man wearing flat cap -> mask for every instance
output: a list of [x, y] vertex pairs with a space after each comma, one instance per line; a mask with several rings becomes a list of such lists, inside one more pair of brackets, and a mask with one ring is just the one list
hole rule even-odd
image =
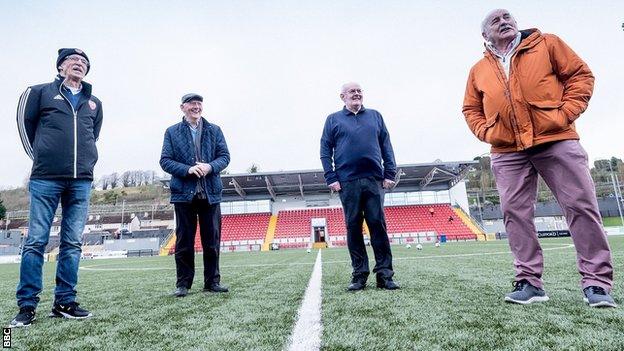
[[90, 60], [82, 50], [74, 48], [59, 49], [56, 64], [58, 74], [53, 82], [31, 86], [20, 96], [17, 112], [17, 126], [25, 152], [33, 161], [29, 184], [30, 202], [29, 229], [22, 251], [19, 282], [16, 295], [19, 312], [10, 324], [11, 328], [30, 325], [35, 319], [35, 311], [39, 301], [38, 295], [42, 290], [42, 270], [45, 249], [49, 239], [50, 230], [59, 201], [62, 209], [59, 252], [57, 262], [53, 308], [49, 316], [76, 319], [88, 318], [93, 315], [76, 302], [76, 289], [83, 231], [87, 216], [94, 167], [98, 158], [96, 143], [99, 136], [103, 118], [101, 101], [92, 94], [92, 86], [82, 80], [90, 70]]
[[176, 220], [176, 238], [175, 257], [177, 278], [174, 296], [185, 297], [192, 285], [195, 271], [194, 262], [194, 245], [198, 221], [203, 253], [204, 275], [204, 291], [222, 293], [229, 290], [220, 284], [219, 261], [221, 229], [221, 215], [220, 208], [222, 185], [220, 174], [229, 164], [230, 156], [224, 136], [219, 126], [208, 122], [201, 114], [203, 98], [197, 94], [187, 94], [182, 97], [180, 108], [184, 115], [181, 121], [168, 128], [165, 133], [160, 162], [162, 169], [171, 175], [170, 185], [171, 201], [174, 205]]

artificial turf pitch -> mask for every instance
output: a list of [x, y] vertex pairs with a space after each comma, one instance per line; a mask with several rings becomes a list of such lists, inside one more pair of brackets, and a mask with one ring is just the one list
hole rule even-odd
[[[575, 255], [570, 238], [559, 239], [542, 239], [545, 259], [545, 288], [551, 299], [545, 303], [522, 306], [503, 303], [502, 297], [510, 290], [513, 277], [512, 260], [506, 241], [449, 243], [437, 248], [427, 244], [422, 251], [393, 246], [395, 279], [403, 288], [397, 291], [378, 290], [374, 286], [374, 276], [370, 276], [368, 288], [352, 294], [345, 290], [350, 278], [350, 264], [346, 248], [323, 250], [322, 315], [323, 330], [321, 340], [324, 350], [624, 350], [624, 305], [616, 309], [592, 309], [583, 304]], [[49, 350], [279, 350], [286, 347], [316, 258], [316, 250], [309, 254], [302, 250], [285, 250], [265, 253], [228, 253], [221, 256], [222, 282], [231, 288], [228, 294], [202, 293], [201, 255], [196, 256], [196, 281], [189, 296], [182, 298], [171, 297], [175, 282], [174, 257], [162, 257], [82, 261], [78, 289], [80, 304], [94, 313], [94, 318], [81, 321], [47, 318], [52, 303], [55, 263], [44, 265], [44, 289], [37, 312], [37, 320], [31, 327], [12, 330], [13, 349]], [[6, 325], [16, 312], [15, 295], [19, 266], [15, 264], [0, 265], [0, 317]], [[614, 295], [617, 303], [624, 303], [624, 284], [619, 275], [624, 267], [624, 235], [610, 238], [616, 276]], [[372, 251], [368, 248], [373, 268]]]

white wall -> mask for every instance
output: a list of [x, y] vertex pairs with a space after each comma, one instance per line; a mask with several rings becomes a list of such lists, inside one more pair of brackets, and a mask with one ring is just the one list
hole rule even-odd
[[466, 188], [466, 181], [461, 181], [450, 189], [449, 192], [452, 205], [459, 205], [466, 213], [470, 213]]
[[334, 193], [330, 198], [329, 195], [325, 195], [309, 196], [304, 199], [300, 197], [278, 197], [277, 201], [273, 202], [272, 207], [272, 213], [275, 214], [279, 211], [284, 210], [314, 208], [316, 207], [307, 207], [306, 199], [310, 201], [328, 201], [329, 206], [320, 206], [321, 208], [328, 207], [341, 207], [341, 203], [338, 194]]

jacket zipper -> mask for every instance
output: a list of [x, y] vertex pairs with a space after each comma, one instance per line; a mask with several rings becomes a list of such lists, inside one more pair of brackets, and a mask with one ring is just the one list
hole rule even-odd
[[[519, 51], [518, 48], [515, 53], [510, 57], [509, 72], [509, 76], [507, 77], [504, 71], [502, 71], [499, 63], [495, 56], [494, 58], [496, 66], [500, 74], [502, 74], [504, 78], [505, 88], [505, 95], [508, 100], [513, 114], [513, 118], [510, 118], [510, 120], [514, 134], [518, 136], [517, 140], [519, 143], [521, 148], [525, 149], [521, 139], [519, 130], [516, 121], [516, 115], [512, 100], [511, 95], [509, 84], [510, 79], [512, 71], [512, 66], [513, 60]], [[490, 55], [494, 55], [490, 53]]]
[[[184, 128], [187, 129], [187, 135], [189, 135], [191, 136], [190, 141], [191, 150], [193, 151], [193, 155], [195, 154], [195, 143], [193, 137], [193, 132], [192, 134], [190, 127], [190, 123], [189, 125], [185, 125]], [[191, 191], [192, 197], [194, 197], [196, 192], [196, 187]], [[194, 156], [192, 157], [192, 161], [194, 158], [195, 160], [195, 162], [199, 162], [199, 160], [197, 160]]]
[[515, 118], [511, 119], [512, 124], [512, 128], [514, 128], [517, 133], [518, 137], [518, 141], [522, 149], [526, 149], [522, 141], [521, 136], [518, 125], [517, 124], [516, 115], [511, 95], [511, 92], [509, 87], [509, 83], [513, 68], [513, 59], [516, 57], [520, 50], [521, 49], [517, 48], [515, 53], [510, 57], [509, 61], [509, 76], [506, 82], [507, 84], [507, 93], [510, 104], [513, 114], [514, 117]]
[[73, 115], [73, 150], [74, 154], [73, 167], [73, 179], [77, 178], [77, 113], [68, 98], [64, 95], [62, 91], [62, 87], [64, 82], [63, 81], [59, 87], [59, 92], [60, 94], [65, 100], [69, 105], [72, 111]]

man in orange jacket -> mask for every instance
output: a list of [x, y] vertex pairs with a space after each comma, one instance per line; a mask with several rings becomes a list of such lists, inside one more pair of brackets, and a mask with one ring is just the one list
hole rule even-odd
[[585, 301], [592, 307], [617, 307], [610, 294], [612, 286], [613, 270], [609, 245], [602, 224], [586, 153], [579, 142], [574, 122], [587, 107], [593, 91], [594, 78], [587, 64], [557, 36], [532, 29], [519, 31], [515, 20], [507, 10], [497, 9], [489, 13], [482, 23], [482, 35], [486, 42], [484, 57], [472, 67], [468, 78], [462, 112], [470, 129], [481, 141], [491, 144], [491, 162], [500, 195], [505, 225], [514, 259], [515, 273], [514, 290], [505, 296], [505, 301], [523, 304], [548, 300], [542, 283], [543, 257], [533, 220], [538, 174], [544, 179], [562, 207], [577, 251], [577, 262]]

